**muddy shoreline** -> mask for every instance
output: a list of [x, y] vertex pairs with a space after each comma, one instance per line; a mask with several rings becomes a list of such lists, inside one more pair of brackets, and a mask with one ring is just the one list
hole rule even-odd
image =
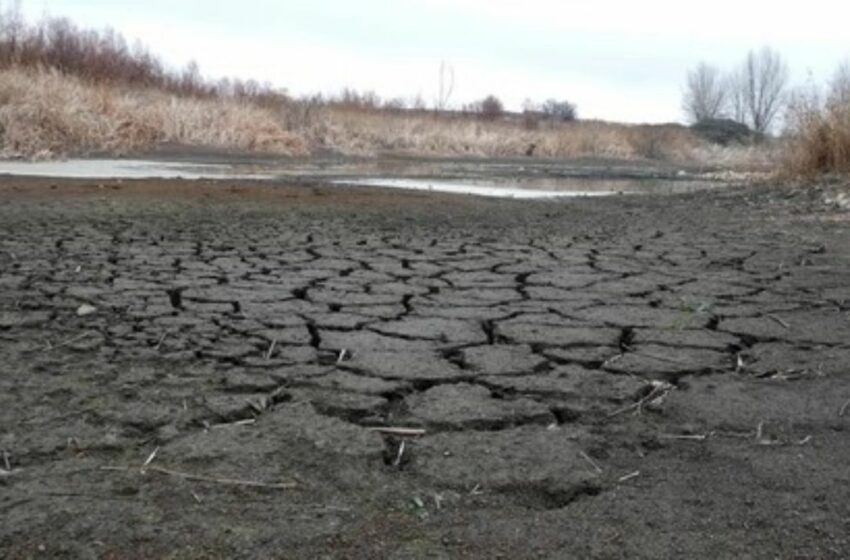
[[[846, 214], [828, 210], [816, 195], [778, 186], [743, 187], [672, 195], [553, 201], [513, 201], [296, 183], [269, 185], [247, 181], [72, 181], [0, 177], [0, 454], [0, 551], [3, 557], [134, 558], [659, 558], [844, 558], [850, 555], [850, 370], [850, 239]], [[425, 432], [407, 437], [375, 430], [402, 427]]]

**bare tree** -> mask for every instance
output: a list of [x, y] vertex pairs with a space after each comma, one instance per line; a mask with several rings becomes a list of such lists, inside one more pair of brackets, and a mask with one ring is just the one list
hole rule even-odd
[[706, 120], [720, 118], [727, 96], [727, 89], [720, 72], [717, 68], [701, 61], [696, 67], [688, 72], [683, 98], [683, 109], [690, 120], [696, 123]]
[[443, 60], [440, 65], [438, 83], [438, 93], [435, 105], [436, 111], [444, 111], [447, 107], [454, 89], [455, 81], [455, 77], [454, 68]]
[[758, 51], [750, 51], [740, 69], [732, 77], [732, 111], [738, 121], [748, 125], [758, 133], [767, 133], [785, 102], [785, 95], [789, 74], [787, 65], [779, 53], [769, 47], [765, 47]]
[[475, 111], [485, 120], [497, 120], [504, 114], [504, 107], [502, 101], [496, 96], [492, 94], [473, 104]]
[[541, 110], [546, 116], [548, 118], [554, 121], [573, 121], [577, 119], [577, 110], [576, 105], [568, 101], [560, 101], [553, 99], [549, 99], [543, 103]]
[[844, 106], [850, 104], [850, 59], [846, 59], [840, 65], [835, 72], [830, 82], [829, 97], [830, 102]]

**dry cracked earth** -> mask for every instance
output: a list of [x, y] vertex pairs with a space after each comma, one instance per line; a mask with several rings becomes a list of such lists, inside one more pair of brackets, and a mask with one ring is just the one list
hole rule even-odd
[[0, 388], [0, 550], [5, 558], [459, 558], [845, 558], [850, 556], [850, 239], [845, 218], [822, 209], [813, 198], [785, 188], [745, 188], [671, 196], [524, 203], [381, 191], [178, 182], [93, 183], [3, 179], [0, 185]]

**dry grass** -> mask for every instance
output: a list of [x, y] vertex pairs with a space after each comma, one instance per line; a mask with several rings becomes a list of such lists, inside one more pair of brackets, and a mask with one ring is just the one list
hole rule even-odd
[[337, 99], [294, 100], [269, 85], [231, 80], [209, 81], [202, 79], [196, 65], [180, 71], [169, 70], [144, 47], [129, 47], [120, 33], [82, 29], [63, 18], [46, 18], [34, 25], [25, 21], [14, 4], [4, 10], [0, 0], [0, 157], [49, 157], [97, 152], [118, 154], [145, 149], [166, 142], [233, 150], [302, 155], [328, 150], [343, 154], [367, 156], [388, 153], [428, 156], [535, 157], [564, 158], [589, 156], [628, 159], [658, 159], [678, 162], [744, 165], [754, 157], [747, 148], [716, 150], [679, 125], [631, 126], [605, 122], [540, 120], [538, 115], [493, 115], [485, 120], [480, 115], [401, 110], [394, 101], [382, 106], [377, 95], [346, 90]]
[[519, 120], [483, 120], [470, 116], [457, 116], [420, 112], [369, 111], [326, 106], [314, 109], [309, 122], [302, 122], [292, 130], [303, 134], [311, 146], [330, 149], [346, 154], [370, 156], [387, 153], [435, 156], [522, 157], [529, 155], [554, 158], [587, 156], [621, 158], [648, 158], [686, 160], [702, 144], [687, 128], [675, 126], [631, 126], [593, 121], [553, 123], [529, 131]]
[[0, 155], [7, 157], [53, 157], [59, 155], [100, 151], [120, 154], [166, 142], [208, 146], [226, 149], [260, 151], [301, 156], [307, 152], [307, 146], [301, 137], [285, 130], [275, 112], [236, 100], [183, 97], [168, 94], [158, 90], [106, 85], [94, 85], [77, 78], [52, 71], [9, 69], [0, 71]]
[[685, 163], [702, 163], [743, 166], [755, 156], [746, 148], [718, 150], [707, 145], [686, 128], [677, 125], [633, 126], [595, 121], [547, 122], [530, 129], [520, 118], [485, 121], [469, 115], [439, 115], [432, 112], [350, 108], [332, 104], [288, 101], [264, 105], [243, 98], [183, 96], [152, 88], [106, 83], [96, 83], [57, 71], [11, 68], [0, 71], [0, 157], [44, 158], [100, 152], [117, 154], [144, 150], [162, 142], [298, 156], [326, 150], [348, 155], [369, 156], [396, 154], [428, 156], [507, 157], [533, 156], [550, 158], [599, 157], [629, 159], [654, 159]]
[[827, 173], [841, 173], [845, 174], [850, 172], [850, 100], [845, 96], [832, 96], [824, 103], [819, 102], [816, 95], [797, 98], [790, 112], [790, 121], [791, 135], [784, 161], [785, 170], [790, 174], [800, 176], [810, 176]]

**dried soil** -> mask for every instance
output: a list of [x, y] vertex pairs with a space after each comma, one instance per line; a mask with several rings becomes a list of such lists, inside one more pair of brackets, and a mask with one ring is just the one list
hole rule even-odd
[[[0, 182], [0, 453], [0, 555], [6, 558], [50, 557], [117, 558], [724, 558], [847, 558], [850, 554], [850, 247], [846, 215], [826, 210], [813, 195], [783, 187], [746, 187], [678, 195], [535, 202], [514, 202], [356, 188], [197, 181], [86, 182], [3, 178]], [[373, 430], [377, 427], [419, 428], [425, 436], [407, 437]]]

